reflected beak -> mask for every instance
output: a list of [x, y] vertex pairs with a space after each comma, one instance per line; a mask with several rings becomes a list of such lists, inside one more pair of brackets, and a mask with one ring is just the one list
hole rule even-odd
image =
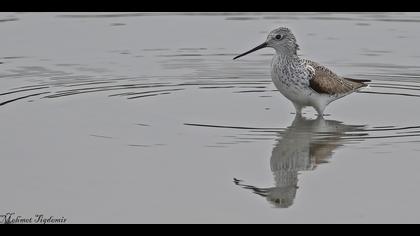
[[265, 41], [264, 43], [248, 51], [233, 58], [233, 60], [234, 60], [240, 57], [244, 56], [260, 49], [267, 47], [267, 43]]

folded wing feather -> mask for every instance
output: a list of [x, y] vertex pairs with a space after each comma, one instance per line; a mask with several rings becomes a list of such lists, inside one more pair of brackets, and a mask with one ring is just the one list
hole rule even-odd
[[349, 78], [344, 78], [337, 75], [327, 68], [316, 63], [312, 61], [306, 60], [306, 61], [314, 70], [314, 74], [312, 78], [309, 82], [310, 82], [310, 87], [315, 91], [321, 94], [338, 95], [343, 94], [347, 94], [355, 91], [362, 87], [366, 87], [368, 85], [364, 82], [371, 82], [368, 80], [357, 80]]

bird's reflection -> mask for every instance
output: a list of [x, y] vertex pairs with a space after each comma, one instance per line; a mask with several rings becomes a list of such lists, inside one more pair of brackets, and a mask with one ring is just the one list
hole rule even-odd
[[284, 208], [288, 208], [293, 204], [298, 188], [298, 175], [300, 171], [313, 170], [320, 164], [325, 163], [332, 157], [335, 150], [346, 143], [344, 137], [351, 135], [351, 132], [363, 131], [366, 126], [358, 125], [346, 125], [339, 121], [331, 120], [326, 120], [321, 117], [314, 119], [307, 119], [301, 116], [296, 116], [292, 124], [285, 130], [278, 133], [275, 146], [273, 149], [270, 161], [270, 165], [274, 178], [275, 186], [268, 188], [261, 188], [254, 186], [244, 184], [242, 180], [234, 179], [235, 184], [244, 188], [252, 190], [255, 193], [266, 198], [268, 202], [272, 203], [275, 207]]

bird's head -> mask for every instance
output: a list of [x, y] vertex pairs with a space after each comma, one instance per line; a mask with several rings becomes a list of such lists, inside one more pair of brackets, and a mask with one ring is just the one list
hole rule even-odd
[[258, 46], [246, 52], [235, 57], [234, 59], [236, 59], [263, 48], [270, 47], [275, 49], [278, 55], [279, 54], [280, 54], [284, 56], [292, 55], [296, 55], [299, 48], [298, 43], [297, 45], [296, 39], [291, 30], [285, 27], [280, 27], [270, 32], [265, 42]]

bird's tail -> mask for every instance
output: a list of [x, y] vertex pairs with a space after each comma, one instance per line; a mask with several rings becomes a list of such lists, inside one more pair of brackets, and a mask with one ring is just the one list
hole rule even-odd
[[372, 81], [370, 80], [355, 79], [349, 78], [343, 78], [345, 79], [352, 82], [356, 83], [360, 85], [359, 89], [362, 88], [369, 89], [369, 85], [368, 83]]
[[347, 80], [358, 83], [364, 84], [372, 81], [370, 80], [365, 80], [359, 79], [345, 78]]

